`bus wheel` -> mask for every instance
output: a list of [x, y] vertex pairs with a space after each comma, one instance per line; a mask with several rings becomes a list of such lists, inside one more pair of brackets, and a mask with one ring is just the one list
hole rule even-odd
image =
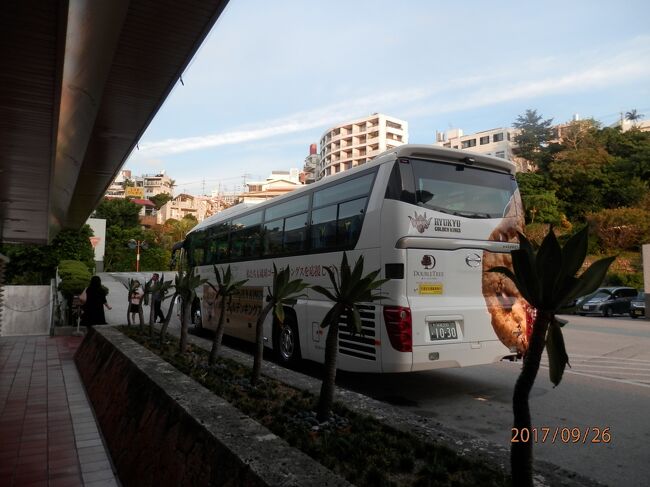
[[199, 330], [203, 329], [202, 328], [202, 320], [200, 300], [196, 299], [192, 302], [191, 320], [192, 324]]
[[286, 312], [284, 325], [277, 323], [274, 328], [274, 349], [279, 362], [285, 365], [293, 365], [301, 359], [299, 336], [295, 317]]

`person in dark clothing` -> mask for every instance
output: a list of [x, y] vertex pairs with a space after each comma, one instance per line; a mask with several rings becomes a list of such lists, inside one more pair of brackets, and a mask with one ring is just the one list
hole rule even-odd
[[110, 310], [111, 306], [107, 303], [106, 292], [101, 284], [101, 280], [99, 276], [93, 276], [89, 284], [80, 297], [82, 313], [80, 325], [88, 327], [99, 324], [106, 324], [104, 311], [104, 307]]
[[[165, 321], [165, 317], [162, 311], [161, 307], [162, 303], [161, 294], [158, 290], [154, 290], [152, 294], [152, 301], [154, 312], [154, 321], [155, 323], [158, 319], [161, 324]], [[154, 273], [152, 277], [152, 285], [154, 286], [158, 283], [160, 278], [158, 273]]]

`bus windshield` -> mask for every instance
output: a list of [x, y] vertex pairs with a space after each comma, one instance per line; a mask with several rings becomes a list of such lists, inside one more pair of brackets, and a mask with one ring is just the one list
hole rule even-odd
[[454, 215], [470, 218], [502, 218], [506, 214], [514, 192], [515, 186], [512, 176], [508, 174], [464, 165], [459, 165], [412, 159], [411, 164], [415, 181], [416, 204], [422, 207]]

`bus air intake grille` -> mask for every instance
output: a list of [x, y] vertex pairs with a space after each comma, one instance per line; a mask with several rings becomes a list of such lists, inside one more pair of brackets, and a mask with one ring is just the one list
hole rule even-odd
[[376, 347], [375, 343], [376, 337], [376, 307], [368, 305], [359, 305], [358, 307], [360, 312], [362, 329], [361, 333], [355, 332], [347, 325], [347, 314], [342, 314], [339, 321], [339, 353], [361, 359], [375, 361], [377, 360]]

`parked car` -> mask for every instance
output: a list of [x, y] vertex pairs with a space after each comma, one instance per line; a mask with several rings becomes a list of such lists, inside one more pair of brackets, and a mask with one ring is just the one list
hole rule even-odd
[[630, 311], [630, 304], [633, 298], [637, 296], [638, 292], [636, 289], [628, 287], [604, 287], [598, 289], [596, 292], [582, 300], [578, 299], [579, 304], [577, 310], [578, 314], [582, 315], [591, 314], [598, 314], [604, 316], [611, 316], [615, 314], [628, 314]]
[[637, 296], [633, 298], [630, 304], [630, 316], [633, 318], [641, 317], [645, 316], [645, 292], [639, 292]]

